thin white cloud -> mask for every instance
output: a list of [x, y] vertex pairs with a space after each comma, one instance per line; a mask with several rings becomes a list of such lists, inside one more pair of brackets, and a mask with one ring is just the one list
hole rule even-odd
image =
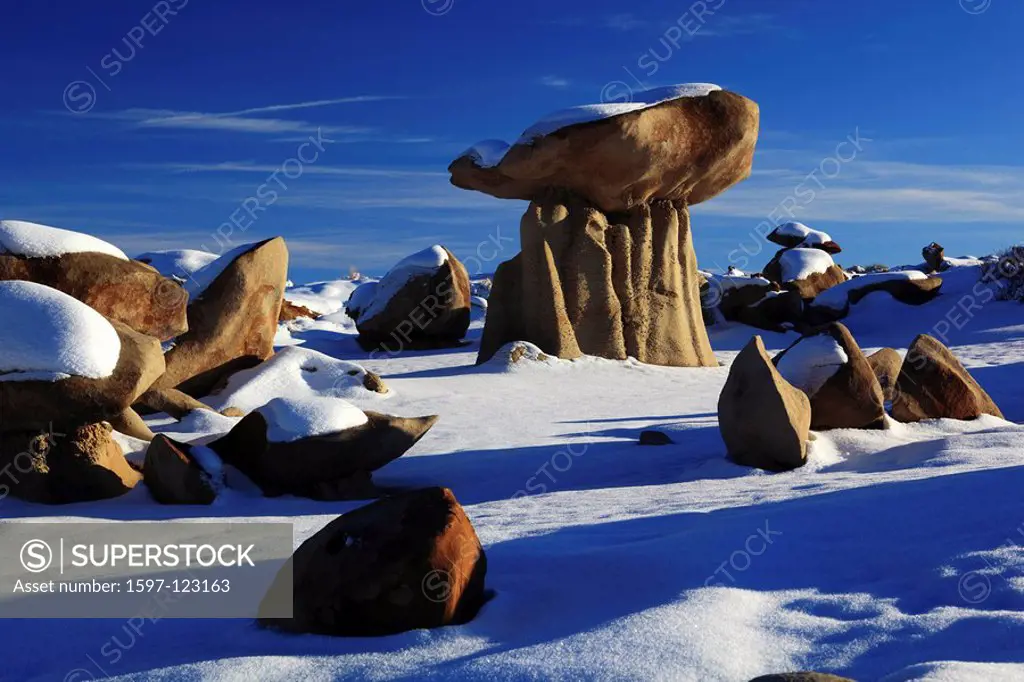
[[565, 88], [571, 84], [567, 79], [553, 75], [546, 75], [540, 79], [540, 83], [545, 86], [555, 88]]
[[[824, 220], [860, 223], [905, 222], [910, 223], [1016, 223], [1024, 220], [1024, 167], [987, 165], [959, 166], [868, 159], [866, 153], [840, 166], [830, 162], [822, 169], [822, 157], [789, 151], [767, 151], [755, 161], [755, 171], [749, 179], [709, 202], [694, 207], [695, 214], [766, 219], [781, 205], [790, 205], [797, 218], [807, 221]], [[786, 166], [758, 165], [764, 156], [788, 159]]]

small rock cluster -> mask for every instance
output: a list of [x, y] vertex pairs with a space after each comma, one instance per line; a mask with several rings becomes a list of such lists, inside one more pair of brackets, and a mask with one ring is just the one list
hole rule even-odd
[[840, 323], [833, 323], [801, 338], [773, 358], [769, 358], [760, 337], [755, 335], [734, 361], [718, 404], [719, 426], [729, 455], [736, 463], [774, 471], [792, 469], [805, 464], [810, 430], [887, 428], [889, 416], [900, 423], [942, 418], [968, 420], [987, 415], [1003, 418], [1002, 412], [950, 351], [938, 340], [924, 333], [916, 338], [902, 359], [894, 349], [884, 348], [867, 358], [848, 329]]

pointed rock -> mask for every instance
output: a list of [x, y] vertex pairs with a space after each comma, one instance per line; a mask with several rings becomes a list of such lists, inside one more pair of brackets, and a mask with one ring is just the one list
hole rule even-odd
[[946, 346], [930, 335], [920, 334], [908, 351], [897, 380], [891, 415], [900, 422], [914, 422], [926, 419], [947, 418], [966, 420], [974, 419], [984, 414], [1004, 418], [1000, 409]]
[[803, 465], [806, 460], [806, 447], [811, 418], [810, 402], [803, 392], [789, 384], [778, 372], [768, 357], [760, 337], [755, 335], [734, 361], [718, 402], [719, 427], [730, 457], [739, 464], [775, 471], [792, 469]]
[[162, 504], [206, 505], [212, 503], [216, 497], [216, 492], [208, 476], [191, 453], [193, 448], [189, 445], [177, 442], [161, 434], [155, 436], [146, 452], [143, 469], [144, 482], [154, 498]]
[[895, 395], [896, 382], [902, 367], [903, 359], [898, 352], [891, 348], [883, 348], [870, 355], [867, 359], [882, 389], [885, 401], [892, 401]]

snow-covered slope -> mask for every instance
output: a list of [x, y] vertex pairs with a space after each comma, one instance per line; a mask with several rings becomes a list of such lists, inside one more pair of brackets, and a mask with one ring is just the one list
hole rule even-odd
[[817, 273], [823, 273], [834, 264], [832, 257], [824, 251], [814, 248], [792, 248], [782, 254], [779, 261], [781, 269], [782, 278], [784, 282], [803, 279]]
[[[77, 678], [225, 680], [541, 680], [553, 679], [745, 681], [764, 673], [806, 669], [826, 670], [861, 680], [1014, 680], [1024, 678], [1024, 537], [1020, 536], [1024, 427], [987, 417], [974, 422], [935, 421], [880, 430], [818, 433], [805, 468], [774, 475], [727, 462], [715, 415], [718, 396], [735, 355], [756, 332], [773, 352], [789, 346], [798, 335], [761, 332], [732, 322], [711, 327], [711, 340], [722, 368], [681, 369], [586, 358], [575, 362], [520, 361], [511, 372], [474, 364], [482, 321], [477, 310], [468, 347], [374, 356], [360, 350], [348, 328], [324, 322], [312, 331], [292, 331], [292, 341], [381, 373], [394, 392], [384, 411], [400, 415], [441, 414], [440, 421], [410, 452], [374, 474], [379, 484], [402, 487], [448, 485], [463, 504], [488, 552], [487, 584], [495, 596], [469, 624], [374, 639], [283, 635], [240, 621], [156, 621], [135, 635], [120, 620], [20, 621], [0, 625], [9, 655], [0, 677], [13, 680], [60, 679], [81, 668]], [[868, 295], [844, 321], [867, 353], [883, 345], [904, 350], [921, 331], [943, 337], [1013, 422], [1024, 420], [1024, 317], [1020, 303], [985, 299], [977, 290], [978, 267], [944, 273], [943, 294], [923, 306], [905, 306], [884, 293]], [[53, 508], [4, 499], [6, 517], [73, 519], [174, 519], [185, 517], [292, 522], [297, 545], [356, 503], [327, 503], [225, 490], [215, 508], [160, 507], [141, 488], [118, 500]], [[157, 430], [199, 440], [235, 422], [200, 409], [179, 424], [157, 416], [148, 420]], [[640, 448], [636, 438], [650, 427], [668, 432], [676, 445]], [[964, 315], [959, 303], [970, 294], [981, 308]]]
[[57, 257], [68, 253], [89, 252], [103, 253], [124, 260], [129, 259], [121, 250], [109, 243], [90, 235], [20, 220], [0, 220], [0, 253], [8, 253], [29, 257]]
[[0, 353], [0, 381], [59, 380], [74, 376], [96, 379], [110, 376], [117, 364], [120, 354], [120, 340], [112, 325], [99, 313], [76, 299], [60, 291], [36, 283], [19, 281], [1, 281], [0, 286]]

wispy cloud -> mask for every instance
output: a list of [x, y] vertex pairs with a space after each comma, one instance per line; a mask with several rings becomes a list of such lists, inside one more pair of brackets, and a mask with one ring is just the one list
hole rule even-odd
[[774, 15], [763, 13], [756, 13], [741, 15], [728, 15], [719, 13], [708, 18], [693, 35], [694, 37], [719, 38], [754, 35], [754, 34], [786, 32], [795, 35], [795, 29], [780, 23]]
[[545, 86], [555, 88], [565, 88], [571, 84], [567, 79], [553, 75], [546, 75], [540, 79], [540, 83]]
[[[176, 173], [251, 173], [270, 174], [281, 169], [279, 165], [262, 164], [246, 161], [230, 161], [217, 163], [176, 163], [154, 164], [130, 164], [126, 167], [142, 169], [164, 170]], [[303, 167], [303, 174], [318, 175], [333, 175], [355, 177], [387, 177], [392, 178], [415, 177], [448, 177], [448, 172], [410, 169], [345, 166], [334, 166], [310, 164]]]
[[555, 20], [549, 23], [564, 26], [587, 26], [625, 32], [649, 27], [655, 25], [651, 21], [639, 18], [631, 13], [619, 13], [615, 14], [603, 15], [595, 17], [568, 17]]
[[159, 109], [136, 108], [105, 114], [99, 117], [128, 121], [138, 128], [202, 130], [265, 134], [297, 133], [314, 131], [319, 127], [327, 134], [352, 135], [371, 133], [375, 130], [371, 127], [330, 125], [318, 126], [307, 121], [262, 116], [269, 113], [317, 108], [345, 104], [371, 102], [402, 98], [395, 96], [362, 95], [342, 98], [314, 100], [295, 103], [268, 105], [226, 112], [201, 112]]
[[[1024, 220], [1024, 166], [973, 165], [969, 166], [929, 164], [869, 159], [866, 154], [840, 166], [831, 163], [826, 169], [833, 177], [826, 177], [821, 170], [822, 157], [796, 151], [766, 150], [759, 152], [751, 178], [708, 203], [695, 207], [695, 212], [710, 215], [764, 219], [787, 197], [797, 197], [796, 217], [800, 219], [865, 223], [905, 222], [910, 223], [1016, 223]], [[818, 168], [814, 180], [807, 179]]]

